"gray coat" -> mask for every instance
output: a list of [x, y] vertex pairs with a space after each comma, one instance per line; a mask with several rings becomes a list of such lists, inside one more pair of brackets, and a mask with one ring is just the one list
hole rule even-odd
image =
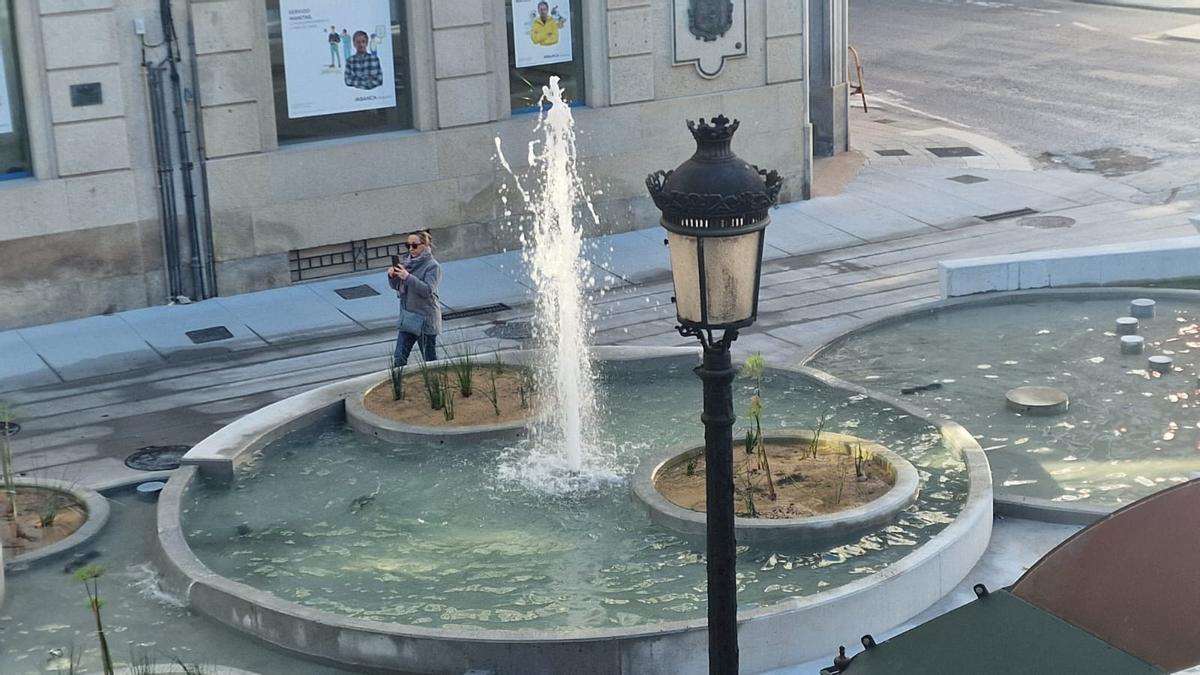
[[442, 323], [442, 314], [438, 299], [438, 289], [441, 278], [440, 266], [429, 251], [416, 258], [406, 258], [403, 265], [410, 275], [404, 280], [397, 278], [389, 278], [389, 285], [396, 290], [402, 308], [424, 315], [426, 319], [423, 330], [424, 334], [440, 334]]

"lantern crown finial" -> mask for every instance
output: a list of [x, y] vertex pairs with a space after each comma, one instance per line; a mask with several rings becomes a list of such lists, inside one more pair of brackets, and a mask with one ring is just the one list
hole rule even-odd
[[740, 121], [735, 119], [731, 121], [726, 115], [720, 114], [707, 123], [703, 117], [697, 122], [688, 119], [687, 125], [693, 136], [698, 142], [711, 141], [730, 141], [740, 125]]

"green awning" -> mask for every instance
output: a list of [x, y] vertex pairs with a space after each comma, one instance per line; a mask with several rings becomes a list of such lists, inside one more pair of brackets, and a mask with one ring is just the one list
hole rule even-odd
[[943, 615], [856, 655], [845, 672], [849, 675], [951, 675], [1011, 675], [1019, 673], [1054, 673], [1058, 675], [1133, 675], [1165, 672], [1004, 591], [996, 591], [967, 605]]

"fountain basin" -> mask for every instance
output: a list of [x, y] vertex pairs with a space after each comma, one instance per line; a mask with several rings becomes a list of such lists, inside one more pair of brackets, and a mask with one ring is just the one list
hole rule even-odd
[[[231, 476], [235, 465], [250, 462], [270, 441], [304, 424], [337, 416], [346, 397], [380, 376], [374, 375], [317, 389], [267, 407], [238, 421], [197, 445], [184, 461], [202, 467], [185, 467], [169, 484], [159, 503], [159, 541], [166, 580], [199, 612], [270, 643], [312, 657], [356, 667], [394, 669], [419, 673], [460, 673], [471, 667], [502, 673], [598, 673], [690, 672], [704, 669], [707, 637], [704, 619], [672, 620], [626, 627], [504, 630], [454, 627], [441, 628], [361, 619], [297, 603], [214, 572], [198, 558], [183, 533], [182, 513], [192, 504], [188, 493], [199, 489], [199, 469], [216, 476]], [[808, 660], [827, 653], [829, 644], [851, 641], [863, 630], [884, 631], [938, 600], [963, 578], [986, 548], [991, 528], [991, 485], [986, 459], [976, 443], [961, 428], [949, 423], [933, 425], [940, 430], [942, 444], [963, 461], [968, 482], [964, 505], [948, 525], [877, 574], [867, 575], [833, 589], [740, 612], [744, 672], [760, 672]], [[642, 360], [697, 355], [694, 349], [601, 348], [594, 350], [597, 360]], [[812, 370], [795, 371], [854, 398], [868, 398], [864, 391]], [[900, 418], [924, 419], [917, 412], [891, 399], [881, 399]]]
[[[881, 496], [861, 506], [828, 514], [798, 518], [776, 519], [735, 517], [735, 534], [737, 542], [749, 544], [783, 544], [807, 547], [828, 544], [880, 526], [893, 521], [899, 513], [914, 503], [919, 492], [919, 476], [912, 464], [883, 446], [843, 434], [822, 433], [820, 437], [834, 444], [860, 444], [875, 458], [882, 461], [895, 470], [895, 481], [889, 490]], [[663, 473], [704, 453], [704, 447], [694, 445], [668, 450], [642, 463], [633, 479], [632, 493], [635, 500], [644, 506], [653, 521], [680, 533], [695, 536], [704, 536], [706, 529], [706, 514], [679, 506], [663, 496], [656, 484]], [[788, 434], [776, 433], [765, 437], [766, 443], [809, 443], [813, 436], [812, 431], [797, 431]]]
[[[873, 388], [903, 386], [916, 377], [938, 379], [944, 387], [912, 401], [967, 426], [988, 452], [995, 476], [998, 512], [1009, 516], [1083, 525], [1157, 489], [1181, 482], [1200, 465], [1194, 451], [1200, 436], [1187, 421], [1195, 404], [1192, 379], [1180, 383], [1150, 371], [1145, 357], [1124, 351], [1112, 323], [1128, 309], [1130, 300], [1152, 295], [1158, 309], [1154, 318], [1140, 320], [1146, 349], [1172, 350], [1176, 368], [1188, 373], [1196, 369], [1200, 328], [1200, 292], [1174, 289], [1118, 288], [1081, 288], [1000, 293], [949, 300], [884, 317], [844, 333], [812, 353], [803, 361]], [[1054, 417], [1038, 418], [1013, 415], [1000, 406], [988, 404], [1013, 387], [1048, 385], [1071, 392], [1071, 408]]]

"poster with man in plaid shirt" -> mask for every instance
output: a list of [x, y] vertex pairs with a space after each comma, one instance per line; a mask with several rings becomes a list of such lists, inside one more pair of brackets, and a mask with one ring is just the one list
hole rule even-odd
[[360, 30], [353, 35], [353, 45], [355, 53], [346, 60], [344, 82], [346, 86], [364, 90], [370, 90], [380, 87], [383, 82], [383, 73], [381, 63], [378, 56], [367, 51], [369, 40], [368, 33]]
[[[391, 0], [280, 0], [280, 17], [283, 47], [285, 83], [289, 118], [302, 118], [396, 107], [396, 95], [393, 47], [391, 39], [378, 40], [375, 52], [370, 49], [370, 35], [390, 36], [392, 32]], [[352, 43], [354, 52], [341, 63], [330, 60], [330, 39], [331, 29]]]

